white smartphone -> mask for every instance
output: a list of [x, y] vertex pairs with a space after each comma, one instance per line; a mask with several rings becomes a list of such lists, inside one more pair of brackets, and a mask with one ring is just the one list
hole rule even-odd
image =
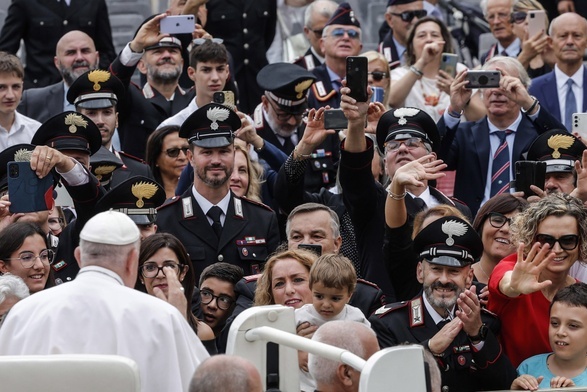
[[532, 37], [542, 31], [546, 32], [547, 28], [547, 17], [545, 11], [541, 10], [534, 10], [528, 12], [528, 37]]
[[585, 140], [587, 140], [587, 113], [574, 113], [573, 115], [572, 128], [572, 133], [576, 132]]
[[167, 16], [160, 21], [160, 32], [167, 34], [175, 34], [192, 33], [195, 28], [195, 19], [194, 15], [180, 15], [176, 16]]

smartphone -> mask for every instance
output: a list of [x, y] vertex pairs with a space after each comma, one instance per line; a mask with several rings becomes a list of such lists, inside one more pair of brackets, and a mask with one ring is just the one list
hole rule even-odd
[[456, 75], [456, 68], [458, 57], [458, 55], [450, 53], [442, 53], [441, 57], [440, 70], [443, 70], [454, 78]]
[[530, 38], [538, 34], [539, 32], [546, 31], [547, 27], [547, 16], [545, 10], [534, 10], [528, 12], [528, 35]]
[[348, 128], [348, 119], [346, 118], [342, 109], [332, 109], [324, 111], [324, 119], [325, 129], [343, 130]]
[[543, 190], [545, 185], [546, 162], [536, 161], [518, 161], [515, 165], [515, 187], [516, 191], [523, 191], [526, 198], [536, 194], [530, 189], [530, 185], [534, 185]]
[[574, 113], [573, 115], [572, 126], [572, 133], [577, 132], [582, 138], [587, 139], [587, 113]]
[[233, 110], [237, 110], [236, 109], [234, 94], [232, 91], [222, 91], [218, 92], [214, 92], [213, 97], [213, 102], [216, 103], [224, 105], [228, 107]]
[[160, 21], [160, 33], [172, 34], [193, 33], [195, 26], [195, 19], [194, 15], [179, 15], [175, 16], [167, 16]]
[[7, 163], [8, 183], [8, 189], [9, 199], [11, 203], [9, 210], [12, 213], [24, 213], [51, 210], [53, 207], [53, 177], [49, 175], [40, 180], [30, 166], [30, 162], [19, 162], [11, 161]]
[[381, 87], [372, 86], [371, 89], [372, 89], [371, 102], [377, 102], [384, 103], [385, 90]]
[[299, 244], [298, 247], [299, 249], [303, 249], [311, 251], [320, 256], [322, 255], [322, 246], [319, 244]]
[[346, 58], [346, 85], [351, 91], [349, 96], [353, 98], [358, 102], [367, 102], [368, 98], [367, 88], [368, 84], [368, 61], [366, 57], [358, 56], [350, 56]]
[[500, 79], [500, 72], [492, 70], [469, 70], [466, 75], [466, 79], [469, 83], [465, 86], [470, 89], [477, 88], [495, 88], [499, 87]]

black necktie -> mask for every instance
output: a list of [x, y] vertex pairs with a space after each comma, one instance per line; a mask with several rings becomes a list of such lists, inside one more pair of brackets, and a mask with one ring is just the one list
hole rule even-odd
[[291, 139], [291, 136], [287, 137], [284, 137], [284, 139], [283, 150], [286, 155], [290, 155], [294, 148], [295, 147]]
[[212, 220], [213, 221], [212, 226], [213, 229], [218, 238], [220, 238], [222, 230], [222, 225], [220, 219], [222, 213], [222, 209], [221, 208], [217, 206], [212, 206], [207, 213], [207, 214]]
[[426, 209], [427, 207], [426, 203], [421, 198], [417, 197], [416, 196], [413, 200], [416, 207], [415, 212], [417, 213]]
[[439, 330], [443, 328], [446, 324], [447, 324], [452, 320], [444, 319], [437, 323], [437, 325]]
[[501, 56], [508, 57], [509, 57], [506, 51], [507, 50], [503, 50], [501, 53]]

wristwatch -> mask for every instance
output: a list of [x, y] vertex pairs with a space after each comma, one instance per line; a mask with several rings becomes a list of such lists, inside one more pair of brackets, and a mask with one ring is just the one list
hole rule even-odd
[[473, 336], [468, 335], [469, 340], [472, 342], [477, 342], [484, 341], [486, 338], [489, 330], [488, 326], [484, 323], [483, 323], [479, 330], [477, 335]]

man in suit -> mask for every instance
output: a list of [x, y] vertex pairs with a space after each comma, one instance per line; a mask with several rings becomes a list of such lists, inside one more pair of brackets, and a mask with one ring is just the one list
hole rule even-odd
[[61, 82], [38, 88], [32, 88], [25, 90], [17, 110], [21, 113], [42, 123], [60, 112], [76, 109], [65, 99], [68, 89], [79, 76], [86, 72], [98, 68], [99, 54], [96, 50], [93, 39], [81, 31], [75, 30], [67, 33], [57, 42], [54, 63], [62, 78]]
[[587, 112], [587, 89], [584, 85], [587, 81], [587, 69], [583, 64], [583, 56], [587, 47], [587, 19], [575, 13], [565, 13], [554, 19], [550, 27], [550, 33], [553, 51], [556, 58], [556, 62], [554, 70], [535, 79], [530, 88], [530, 93], [540, 100], [541, 105], [547, 110], [558, 120], [563, 122], [569, 132], [572, 128], [572, 113]]
[[328, 105], [332, 108], [338, 108], [340, 104], [340, 89], [343, 80], [346, 76], [346, 56], [358, 56], [362, 49], [360, 24], [353, 11], [348, 3], [341, 3], [331, 18], [324, 27], [320, 44], [325, 57], [325, 63], [315, 68], [311, 72], [318, 78], [309, 93], [308, 102], [310, 108], [320, 108]]
[[[127, 153], [135, 156], [144, 159], [148, 137], [157, 127], [160, 123], [187, 107], [196, 94], [193, 88], [185, 92], [179, 85], [179, 80], [183, 69], [182, 44], [178, 38], [171, 36], [161, 38], [159, 31], [159, 22], [163, 15], [157, 15], [142, 25], [132, 41], [126, 46], [110, 66], [110, 71], [123, 82], [126, 92], [118, 128], [121, 139], [121, 149]], [[131, 83], [132, 75], [137, 67], [142, 74], [146, 76], [146, 84], [141, 87]]]
[[387, 6], [385, 17], [386, 22], [390, 29], [387, 33], [378, 47], [378, 51], [384, 55], [390, 66], [391, 70], [406, 62], [403, 56], [406, 49], [408, 34], [410, 29], [418, 19], [426, 16], [427, 12], [424, 8], [422, 0], [389, 0]]
[[441, 371], [443, 390], [458, 391], [500, 390], [509, 387], [516, 376], [515, 369], [503, 352], [497, 337], [499, 329], [499, 321], [496, 316], [486, 311], [481, 305], [477, 295], [476, 287], [472, 286], [473, 272], [471, 265], [482, 253], [483, 245], [479, 236], [467, 222], [454, 216], [441, 217], [427, 226], [414, 238], [414, 248], [419, 256], [417, 276], [423, 287], [422, 293], [411, 300], [388, 305], [377, 310], [369, 320], [377, 335], [380, 346], [384, 348], [408, 342], [421, 344], [434, 355]]
[[194, 186], [159, 209], [158, 218], [158, 230], [174, 234], [185, 245], [194, 266], [197, 279], [205, 267], [216, 261], [224, 261], [242, 267], [246, 274], [260, 273], [267, 257], [276, 249], [279, 241], [279, 232], [275, 213], [265, 205], [237, 197], [230, 191], [229, 180], [234, 167], [234, 133], [241, 128], [241, 121], [235, 112], [219, 104], [207, 104], [200, 108], [186, 119], [180, 129], [179, 135], [188, 139], [190, 146], [188, 153], [188, 159], [194, 168]]
[[114, 187], [129, 178], [138, 175], [153, 178], [150, 168], [142, 160], [124, 152], [115, 150], [112, 145], [112, 137], [118, 124], [118, 103], [125, 94], [125, 90], [122, 82], [108, 71], [102, 70], [94, 70], [85, 73], [78, 78], [69, 89], [67, 96], [68, 101], [75, 106], [76, 111], [87, 116], [98, 126], [101, 136], [102, 145], [122, 161], [123, 166], [113, 171], [110, 187]]
[[304, 17], [305, 23], [303, 31], [305, 36], [310, 44], [310, 46], [304, 55], [295, 60], [293, 63], [311, 71], [316, 67], [324, 63], [324, 54], [320, 46], [320, 41], [325, 25], [331, 17], [338, 6], [334, 1], [328, 0], [318, 0], [309, 4], [305, 11]]
[[521, 50], [521, 40], [515, 36], [513, 29], [513, 23], [511, 19], [511, 14], [513, 11], [513, 0], [482, 0], [481, 5], [485, 18], [489, 24], [490, 30], [497, 42], [486, 53], [481, 56], [481, 63], [483, 64], [491, 58], [499, 55], [504, 56], [517, 57]]
[[457, 170], [454, 196], [466, 203], [475, 215], [479, 207], [491, 197], [497, 194], [509, 191], [509, 181], [513, 179], [512, 170], [516, 161], [523, 160], [522, 154], [526, 152], [531, 144], [538, 135], [548, 130], [564, 128], [548, 111], [541, 108], [541, 102], [530, 96], [527, 90], [530, 80], [525, 69], [515, 58], [499, 56], [486, 61], [483, 70], [500, 70], [502, 75], [498, 88], [487, 88], [482, 90], [482, 98], [488, 114], [478, 122], [460, 122], [462, 111], [473, 93], [467, 88], [466, 71], [459, 73], [451, 85], [451, 104], [437, 124], [442, 140], [437, 156], [448, 165], [447, 170]]
[[14, 54], [19, 50], [21, 39], [25, 42], [26, 58], [25, 88], [47, 86], [58, 82], [62, 78], [58, 71], [53, 65], [54, 50], [59, 40], [65, 33], [75, 30], [83, 31], [93, 39], [100, 54], [100, 66], [106, 69], [116, 55], [112, 41], [112, 36], [106, 2], [102, 0], [73, 0], [53, 1], [19, 0], [11, 2], [4, 25], [0, 34], [0, 49]]

